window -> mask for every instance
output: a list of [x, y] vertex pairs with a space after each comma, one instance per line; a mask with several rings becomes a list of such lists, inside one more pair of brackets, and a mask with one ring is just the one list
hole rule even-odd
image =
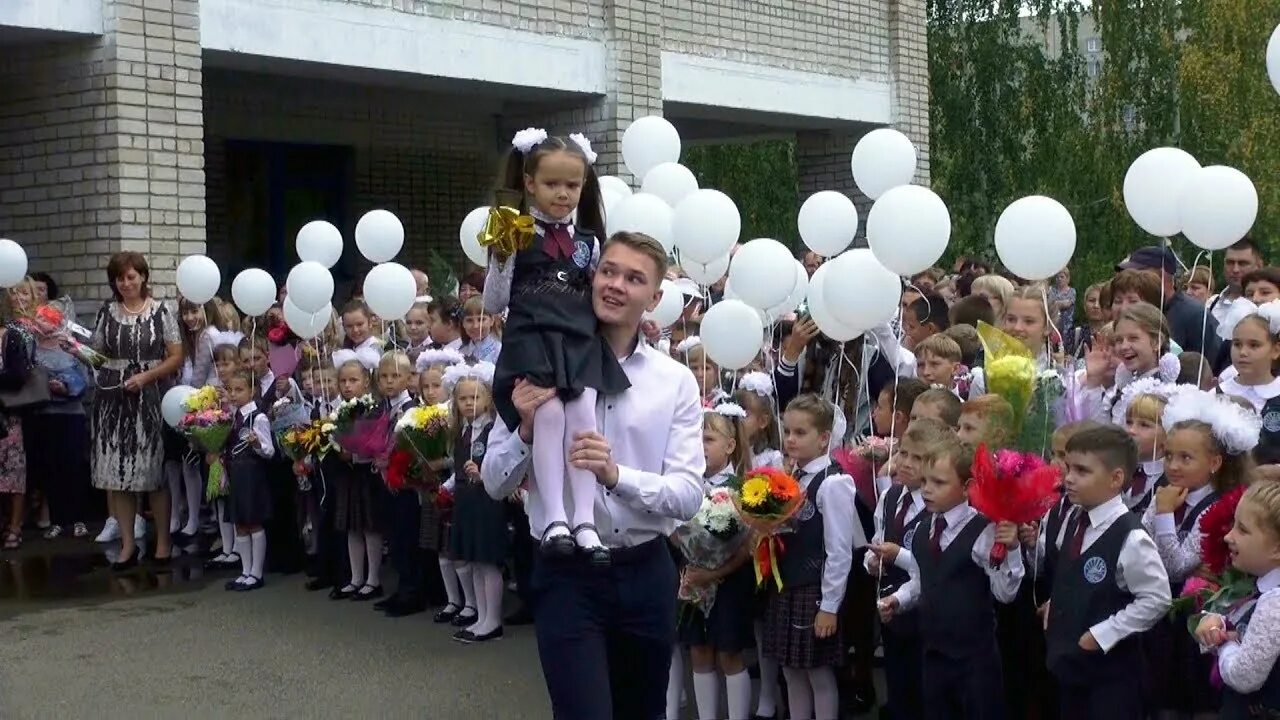
[[1089, 78], [1095, 78], [1099, 75], [1100, 65], [1097, 61], [1089, 61], [1087, 64], [1087, 70]]
[[1100, 52], [1101, 47], [1100, 38], [1095, 37], [1087, 38], [1087, 52], [1094, 53]]

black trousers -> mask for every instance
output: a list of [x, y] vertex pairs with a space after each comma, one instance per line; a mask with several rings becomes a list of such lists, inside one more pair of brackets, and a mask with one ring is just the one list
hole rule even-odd
[[[837, 670], [837, 682], [842, 706], [850, 706], [856, 697], [869, 702], [875, 698], [873, 671], [873, 657], [875, 649], [874, 624], [867, 620], [876, 613], [876, 580], [868, 574], [863, 566], [861, 553], [855, 553], [847, 584], [847, 589], [840, 611], [844, 665]], [[851, 662], [848, 652], [851, 648], [853, 652]]]
[[557, 720], [659, 720], [665, 713], [665, 692], [675, 639], [677, 574], [664, 538], [658, 538], [633, 548], [614, 550], [611, 568], [591, 568], [583, 558], [549, 559], [536, 554], [530, 582], [541, 666]]
[[297, 480], [292, 471], [292, 461], [280, 454], [269, 466], [270, 489], [272, 506], [271, 518], [264, 524], [269, 549], [266, 568], [270, 572], [289, 574], [300, 572], [304, 567], [305, 551], [297, 518], [298, 493]]
[[316, 578], [341, 586], [350, 579], [349, 555], [347, 551], [346, 534], [335, 529], [336, 487], [334, 480], [317, 471], [312, 477], [312, 494], [318, 510], [314, 531], [316, 535], [316, 554], [314, 568]]
[[1144, 693], [1126, 678], [1118, 678], [1113, 682], [1102, 682], [1083, 685], [1065, 685], [1059, 685], [1060, 717], [1065, 718], [1088, 718], [1092, 720], [1140, 720], [1145, 717], [1144, 700]]
[[51, 522], [69, 531], [74, 523], [92, 521], [90, 509], [91, 492], [88, 421], [84, 414], [26, 414], [22, 421], [24, 451], [26, 455], [28, 484], [27, 492], [37, 488], [42, 490], [49, 508]]
[[532, 607], [530, 584], [535, 548], [535, 543], [531, 536], [528, 518], [523, 506], [512, 501], [507, 504], [507, 516], [513, 530], [512, 549], [512, 569], [517, 588], [517, 594], [526, 610]]
[[[981, 650], [968, 657], [959, 658], [944, 656], [925, 649], [923, 666], [921, 703], [924, 710], [924, 717], [930, 720], [1002, 720], [1006, 717], [1001, 662], [993, 637], [989, 648]], [[1089, 715], [1076, 716], [1084, 719]]]
[[418, 492], [411, 490], [402, 490], [390, 496], [389, 507], [390, 535], [390, 558], [397, 575], [398, 583], [395, 593], [400, 597], [424, 598], [424, 561], [418, 546], [421, 514]]
[[916, 615], [912, 613], [882, 627], [885, 683], [887, 690], [887, 706], [891, 720], [919, 720], [924, 716], [921, 704], [923, 651], [917, 627]]

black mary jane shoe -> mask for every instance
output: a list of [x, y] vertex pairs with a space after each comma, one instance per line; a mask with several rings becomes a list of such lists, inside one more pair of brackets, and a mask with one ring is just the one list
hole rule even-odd
[[234, 579], [226, 582], [224, 585], [224, 590], [230, 592], [239, 591], [243, 583], [240, 582], [241, 578], [246, 577], [242, 575]]
[[135, 551], [132, 557], [124, 561], [111, 562], [110, 567], [111, 571], [116, 572], [122, 572], [134, 569], [138, 566], [139, 560], [139, 552]]
[[329, 580], [317, 577], [307, 581], [304, 586], [305, 590], [310, 591], [317, 591], [329, 588], [334, 587], [334, 583]]
[[563, 527], [567, 530], [570, 526], [564, 521], [554, 521], [547, 526], [540, 542], [540, 550], [545, 555], [564, 558], [571, 557], [575, 552], [576, 544], [571, 533], [552, 536], [548, 534], [551, 529], [557, 527]]
[[351, 598], [359, 588], [353, 586], [351, 590], [335, 585], [331, 590], [328, 596], [330, 600], [345, 600]]
[[452, 635], [452, 640], [466, 644], [474, 642], [475, 638], [474, 634], [468, 630], [463, 629], [456, 632]]
[[597, 568], [608, 568], [611, 564], [611, 555], [609, 549], [602, 545], [589, 548], [585, 548], [577, 545], [576, 538], [579, 532], [585, 529], [597, 531], [596, 525], [589, 523], [583, 523], [572, 529], [572, 535], [575, 539], [574, 544], [587, 558], [590, 565]]
[[[383, 590], [381, 586], [366, 585], [363, 586], [352, 595], [351, 600], [355, 602], [365, 602], [383, 597]], [[367, 592], [362, 592], [367, 588], [372, 588]]]
[[432, 618], [433, 622], [437, 624], [446, 624], [450, 623], [458, 616], [463, 608], [455, 603], [450, 602], [434, 614]]
[[[473, 624], [478, 620], [478, 614], [475, 608], [469, 606], [465, 606], [462, 610], [458, 612], [454, 618], [449, 621], [453, 626], [457, 627], [464, 628]], [[470, 614], [465, 613], [467, 610], [471, 610]]]
[[265, 583], [263, 579], [253, 576], [247, 576], [253, 582], [242, 583], [234, 590], [238, 592], [249, 592], [258, 590], [264, 587]]
[[485, 634], [480, 634], [470, 633], [470, 639], [463, 641], [469, 643], [480, 643], [488, 641], [501, 639], [504, 635], [503, 627], [499, 627]]

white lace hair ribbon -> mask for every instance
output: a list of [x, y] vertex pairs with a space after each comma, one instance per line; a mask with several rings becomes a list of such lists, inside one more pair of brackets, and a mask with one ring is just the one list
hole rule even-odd
[[545, 129], [531, 127], [519, 131], [514, 135], [511, 142], [512, 146], [523, 154], [527, 154], [535, 147], [539, 144], [547, 140], [548, 135]]
[[738, 387], [749, 391], [761, 397], [769, 398], [773, 396], [774, 392], [774, 384], [770, 375], [766, 373], [757, 371], [745, 373], [739, 381]]
[[491, 362], [481, 362], [474, 365], [459, 364], [451, 366], [444, 371], [442, 379], [445, 390], [451, 394], [458, 383], [464, 380], [475, 380], [488, 387], [492, 385], [495, 367]]
[[341, 368], [343, 364], [353, 360], [357, 361], [368, 370], [372, 370], [378, 367], [381, 356], [377, 350], [371, 347], [365, 347], [357, 349], [342, 349], [334, 351], [331, 355], [332, 362], [335, 369]]
[[1167, 432], [1171, 431], [1177, 423], [1190, 420], [1198, 421], [1209, 425], [1215, 438], [1228, 454], [1237, 455], [1251, 451], [1258, 444], [1262, 423], [1260, 415], [1251, 409], [1246, 409], [1223, 395], [1202, 391], [1190, 386], [1185, 386], [1169, 400], [1162, 419]]
[[732, 402], [722, 402], [714, 407], [706, 409], [705, 412], [712, 412], [726, 417], [742, 419], [747, 417], [747, 412], [742, 406]]
[[433, 366], [451, 366], [464, 363], [466, 359], [455, 350], [448, 348], [423, 350], [416, 359], [416, 368], [419, 373]]
[[571, 133], [568, 137], [569, 140], [577, 145], [583, 153], [588, 163], [594, 165], [598, 156], [592, 148], [590, 140], [583, 133]]

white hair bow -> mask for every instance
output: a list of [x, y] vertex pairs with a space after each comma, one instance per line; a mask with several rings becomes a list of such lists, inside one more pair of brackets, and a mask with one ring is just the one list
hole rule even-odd
[[224, 345], [238, 346], [244, 337], [243, 333], [235, 331], [226, 331], [211, 329], [209, 335], [213, 347]]
[[570, 133], [568, 139], [576, 144], [583, 153], [588, 163], [593, 166], [596, 161], [598, 155], [593, 151], [590, 140], [583, 133]]
[[474, 365], [459, 364], [451, 366], [444, 371], [442, 380], [445, 391], [451, 394], [458, 383], [464, 380], [475, 380], [488, 387], [492, 385], [495, 367], [491, 362], [481, 362]]
[[738, 387], [742, 389], [747, 390], [761, 397], [770, 398], [774, 395], [774, 384], [770, 375], [763, 372], [753, 371], [742, 376], [738, 383]]
[[377, 368], [381, 357], [378, 351], [370, 346], [357, 349], [340, 349], [332, 353], [331, 357], [334, 368], [339, 368], [346, 363], [353, 360], [358, 362], [369, 371]]
[[1233, 339], [1235, 329], [1241, 321], [1248, 317], [1256, 315], [1262, 318], [1267, 322], [1269, 331], [1272, 335], [1280, 335], [1280, 300], [1273, 300], [1259, 306], [1244, 297], [1231, 302], [1227, 315], [1218, 326], [1218, 333], [1221, 338], [1229, 341]]
[[523, 154], [527, 154], [535, 147], [539, 144], [547, 140], [548, 134], [545, 129], [531, 127], [517, 132], [513, 137], [511, 145]]
[[676, 345], [676, 351], [682, 354], [686, 354], [694, 348], [699, 346], [702, 344], [699, 336], [693, 335], [688, 336]]
[[711, 408], [707, 408], [704, 412], [712, 412], [726, 417], [742, 419], [747, 417], [747, 412], [741, 405], [731, 402], [723, 402]]
[[1112, 423], [1121, 427], [1125, 427], [1128, 409], [1136, 398], [1141, 395], [1151, 395], [1163, 398], [1166, 402], [1183, 387], [1165, 381], [1158, 377], [1145, 377], [1134, 381], [1125, 386], [1112, 409]]
[[421, 373], [433, 366], [451, 366], [460, 364], [465, 362], [465, 358], [455, 350], [448, 348], [424, 350], [418, 355], [416, 361], [416, 370]]
[[1262, 423], [1260, 415], [1251, 409], [1247, 409], [1222, 395], [1199, 390], [1192, 386], [1185, 386], [1180, 392], [1175, 393], [1166, 406], [1162, 419], [1166, 431], [1170, 431], [1179, 422], [1190, 420], [1199, 421], [1211, 426], [1211, 432], [1226, 452], [1233, 455], [1249, 452], [1258, 444]]

